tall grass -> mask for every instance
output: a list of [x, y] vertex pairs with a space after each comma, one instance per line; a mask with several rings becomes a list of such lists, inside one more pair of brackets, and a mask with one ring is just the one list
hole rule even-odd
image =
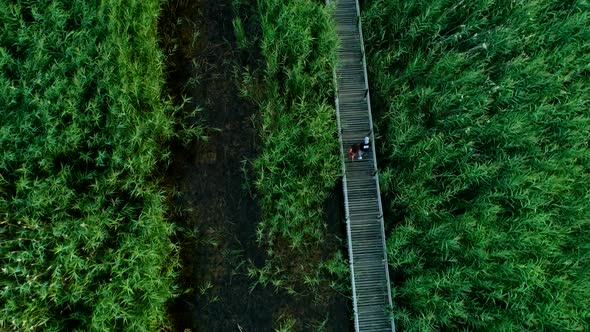
[[[302, 284], [304, 274], [312, 274], [319, 269], [322, 243], [326, 238], [326, 223], [323, 209], [326, 201], [334, 187], [339, 174], [338, 147], [333, 99], [333, 81], [332, 72], [335, 61], [336, 37], [334, 25], [328, 8], [317, 2], [308, 0], [281, 1], [273, 0], [259, 0], [257, 21], [260, 25], [258, 43], [263, 61], [261, 70], [244, 76], [245, 93], [254, 99], [261, 108], [256, 122], [261, 136], [260, 156], [252, 163], [262, 216], [257, 232], [258, 242], [265, 247], [270, 259], [262, 270], [254, 272], [263, 283], [272, 282], [281, 288], [285, 279]], [[236, 32], [245, 45], [242, 29], [238, 26]]]
[[301, 0], [289, 2], [270, 0], [259, 2], [262, 32], [261, 49], [266, 65], [264, 72], [264, 95], [261, 101], [261, 119], [260, 130], [262, 138], [261, 156], [255, 161], [254, 166], [258, 173], [257, 188], [262, 193], [261, 202], [265, 217], [259, 229], [264, 237], [283, 236], [293, 248], [303, 247], [306, 243], [318, 241], [322, 233], [322, 205], [335, 183], [338, 172], [336, 131], [334, 126], [335, 112], [332, 106], [333, 89], [332, 72], [335, 56], [335, 34], [329, 14], [325, 8], [308, 0]]
[[581, 331], [590, 329], [590, 234], [586, 231], [590, 226], [590, 115], [588, 111], [590, 91], [590, 7], [588, 2], [547, 0], [524, 1], [375, 0], [365, 3], [364, 26], [375, 103], [384, 106], [384, 115], [379, 124], [383, 190], [390, 196], [388, 223], [394, 227], [388, 238], [389, 261], [394, 271], [394, 313], [398, 324], [404, 331], [467, 330], [511, 331]]
[[162, 56], [157, 48], [155, 30], [160, 1], [70, 1], [46, 0], [42, 1], [3, 1], [0, 5], [0, 248], [2, 269], [0, 273], [1, 298], [0, 325], [1, 329], [27, 331], [85, 331], [156, 330], [165, 320], [164, 302], [172, 296], [176, 262], [175, 249], [168, 238], [173, 229], [164, 220], [165, 207], [164, 194], [159, 188], [155, 167], [166, 155], [161, 144], [173, 135], [172, 108], [161, 101], [162, 75]]

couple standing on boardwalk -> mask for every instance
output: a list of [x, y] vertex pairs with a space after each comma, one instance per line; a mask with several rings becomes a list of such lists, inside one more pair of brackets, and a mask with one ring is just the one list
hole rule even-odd
[[361, 144], [357, 143], [352, 145], [347, 154], [351, 161], [354, 161], [354, 159], [358, 154], [358, 160], [362, 160], [363, 156], [363, 154], [367, 154], [369, 153], [370, 145], [370, 141], [368, 136], [367, 135], [364, 139], [363, 144]]

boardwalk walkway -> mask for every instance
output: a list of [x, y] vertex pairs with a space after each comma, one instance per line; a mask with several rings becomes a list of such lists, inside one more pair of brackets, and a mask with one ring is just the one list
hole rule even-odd
[[[344, 171], [343, 184], [347, 225], [349, 253], [351, 270], [355, 328], [356, 332], [383, 331], [395, 331], [394, 323], [389, 314], [392, 302], [391, 297], [387, 258], [385, 254], [385, 241], [383, 221], [383, 212], [381, 202], [374, 145], [371, 144], [371, 151], [361, 160], [352, 161], [343, 158], [343, 167]], [[333, 0], [335, 4], [335, 17], [339, 39], [338, 62], [335, 74], [337, 90], [336, 104], [342, 156], [353, 143], [361, 143], [365, 136], [370, 135], [371, 142], [375, 141], [372, 132], [373, 127], [360, 19], [360, 10], [357, 0]]]

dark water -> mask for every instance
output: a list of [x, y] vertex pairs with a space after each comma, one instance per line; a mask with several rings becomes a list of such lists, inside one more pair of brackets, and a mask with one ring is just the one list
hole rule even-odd
[[[256, 106], [239, 97], [234, 75], [236, 62], [240, 61], [234, 43], [231, 1], [185, 1], [170, 1], [164, 6], [159, 25], [162, 47], [169, 53], [167, 85], [170, 95], [181, 101], [181, 94], [192, 97], [193, 103], [187, 110], [199, 105], [203, 110], [200, 116], [207, 126], [219, 130], [210, 130], [208, 142], [197, 142], [186, 147], [173, 146], [173, 162], [169, 169], [168, 182], [182, 193], [174, 202], [178, 211], [175, 219], [180, 226], [197, 231], [197, 240], [181, 238], [181, 288], [193, 290], [179, 297], [170, 306], [169, 314], [177, 331], [275, 331], [274, 323], [283, 315], [293, 316], [298, 322], [301, 330], [313, 330], [313, 323], [329, 317], [327, 331], [351, 331], [349, 300], [336, 293], [323, 305], [314, 305], [304, 297], [294, 297], [270, 287], [252, 286], [252, 282], [243, 272], [244, 261], [263, 262], [266, 253], [258, 247], [254, 237], [260, 213], [252, 191], [248, 187], [242, 167], [245, 159], [253, 160], [256, 156], [258, 135], [250, 118], [256, 111]], [[341, 199], [338, 189], [326, 205], [331, 233], [344, 237], [341, 210]], [[188, 80], [196, 75], [200, 78], [195, 86], [187, 86]], [[174, 53], [170, 50], [174, 43], [180, 45]]]

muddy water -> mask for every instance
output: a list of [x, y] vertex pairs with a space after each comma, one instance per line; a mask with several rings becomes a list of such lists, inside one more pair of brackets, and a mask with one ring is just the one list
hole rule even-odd
[[[257, 133], [250, 118], [257, 108], [240, 97], [235, 83], [234, 70], [238, 55], [234, 45], [231, 0], [202, 1], [177, 0], [169, 2], [164, 6], [159, 25], [163, 47], [168, 56], [168, 68], [167, 87], [171, 95], [179, 102], [183, 95], [192, 97], [193, 103], [187, 106], [187, 111], [199, 105], [203, 110], [199, 117], [208, 127], [218, 129], [209, 131], [208, 142], [196, 142], [186, 147], [179, 145], [173, 147], [173, 162], [169, 170], [168, 182], [182, 193], [173, 203], [177, 211], [176, 222], [186, 229], [194, 230], [197, 239], [180, 238], [182, 271], [180, 287], [189, 291], [174, 301], [170, 308], [170, 316], [177, 331], [273, 331], [278, 327], [273, 324], [283, 316], [292, 316], [298, 320], [298, 330], [314, 330], [314, 324], [328, 317], [327, 331], [350, 331], [350, 302], [343, 296], [336, 294], [323, 305], [311, 305], [309, 299], [300, 297], [296, 298], [270, 287], [252, 286], [253, 282], [244, 273], [245, 262], [249, 260], [256, 264], [264, 261], [265, 255], [254, 240], [259, 214], [254, 193], [249, 189], [242, 168], [244, 160], [256, 158]], [[344, 238], [341, 220], [339, 189], [325, 205], [331, 221], [329, 231]], [[195, 85], [187, 84], [195, 75], [199, 78]], [[173, 45], [178, 45], [176, 51], [172, 50]]]

